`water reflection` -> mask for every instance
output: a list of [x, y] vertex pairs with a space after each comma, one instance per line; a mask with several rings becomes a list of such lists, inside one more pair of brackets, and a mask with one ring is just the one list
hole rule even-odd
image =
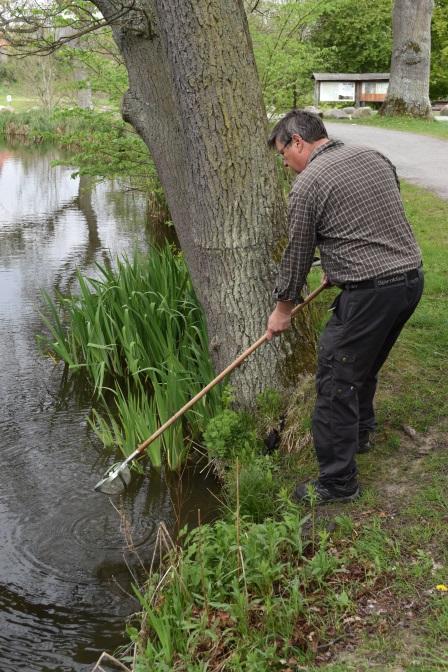
[[125, 190], [118, 180], [98, 184], [86, 177], [72, 178], [70, 168], [51, 166], [55, 153], [5, 148], [0, 150], [0, 352], [2, 368], [0, 392], [1, 471], [0, 510], [0, 607], [2, 618], [0, 633], [0, 671], [13, 672], [20, 668], [32, 672], [78, 672], [90, 669], [102, 649], [112, 651], [122, 639], [125, 617], [137, 608], [130, 585], [131, 574], [139, 581], [152, 556], [156, 528], [161, 520], [173, 531], [188, 517], [194, 522], [198, 505], [204, 518], [212, 500], [199, 474], [186, 474], [180, 484], [170, 478], [168, 485], [162, 473], [133, 480], [133, 491], [111, 506], [109, 500], [93, 492], [93, 487], [109, 462], [86, 425], [90, 391], [63, 378], [61, 368], [39, 354], [34, 335], [42, 329], [40, 317], [41, 289], [66, 291], [74, 288], [77, 269], [96, 274], [95, 263], [110, 264], [118, 254], [131, 253], [135, 247], [147, 249], [149, 241], [145, 198], [137, 192]]

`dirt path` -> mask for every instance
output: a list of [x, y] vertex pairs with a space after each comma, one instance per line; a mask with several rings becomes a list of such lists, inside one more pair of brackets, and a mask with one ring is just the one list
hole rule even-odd
[[444, 199], [448, 199], [448, 141], [407, 132], [395, 131], [369, 126], [324, 122], [331, 137], [340, 139], [348, 144], [353, 144], [371, 146], [386, 155], [396, 165], [399, 176], [420, 186], [428, 188]]

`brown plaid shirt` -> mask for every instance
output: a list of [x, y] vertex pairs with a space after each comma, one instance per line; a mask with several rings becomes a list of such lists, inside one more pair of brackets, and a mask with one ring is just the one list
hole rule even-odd
[[399, 184], [395, 168], [386, 157], [371, 148], [347, 146], [340, 141], [330, 141], [314, 150], [304, 171], [297, 176], [289, 195], [288, 221], [289, 225], [289, 240], [280, 265], [274, 299], [297, 302], [311, 265], [316, 245], [320, 251], [322, 267], [331, 283], [337, 284], [387, 276], [417, 268], [421, 263], [421, 253], [405, 215], [399, 191]]

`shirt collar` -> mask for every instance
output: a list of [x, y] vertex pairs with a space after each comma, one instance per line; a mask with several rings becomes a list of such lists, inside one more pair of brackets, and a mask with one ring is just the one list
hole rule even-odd
[[320, 146], [314, 150], [310, 156], [309, 160], [307, 166], [318, 156], [323, 153], [336, 147], [339, 147], [344, 145], [343, 141], [337, 140], [328, 140], [330, 141]]

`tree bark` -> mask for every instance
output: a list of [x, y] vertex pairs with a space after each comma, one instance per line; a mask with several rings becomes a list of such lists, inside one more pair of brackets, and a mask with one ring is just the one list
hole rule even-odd
[[[118, 24], [112, 24], [115, 40], [125, 60], [129, 76], [129, 89], [123, 101], [123, 117], [135, 127], [149, 148], [165, 191], [173, 222], [189, 267], [197, 294], [206, 314], [211, 352], [216, 370], [221, 370], [265, 331], [267, 315], [273, 307], [271, 295], [275, 277], [274, 249], [285, 230], [285, 206], [271, 153], [267, 147], [267, 122], [242, 0], [141, 0], [137, 8]], [[231, 381], [240, 404], [250, 406], [258, 392], [268, 386], [284, 387], [291, 384], [291, 374], [312, 358], [314, 350], [309, 328], [304, 342], [305, 321], [286, 335], [258, 351], [234, 375]], [[95, 4], [107, 19], [113, 3], [97, 0]], [[296, 353], [299, 340], [301, 351], [306, 357]]]
[[392, 25], [393, 31], [393, 49], [391, 65], [390, 82], [386, 98], [380, 110], [380, 114], [390, 116], [406, 114], [417, 117], [431, 117], [431, 106], [429, 98], [430, 55], [431, 49], [431, 18], [434, 5], [434, 0], [395, 0]]
[[88, 77], [87, 70], [82, 62], [78, 59], [73, 59], [73, 79], [77, 82], [79, 87], [77, 90], [77, 103], [80, 108], [89, 110], [93, 109], [92, 92]]

